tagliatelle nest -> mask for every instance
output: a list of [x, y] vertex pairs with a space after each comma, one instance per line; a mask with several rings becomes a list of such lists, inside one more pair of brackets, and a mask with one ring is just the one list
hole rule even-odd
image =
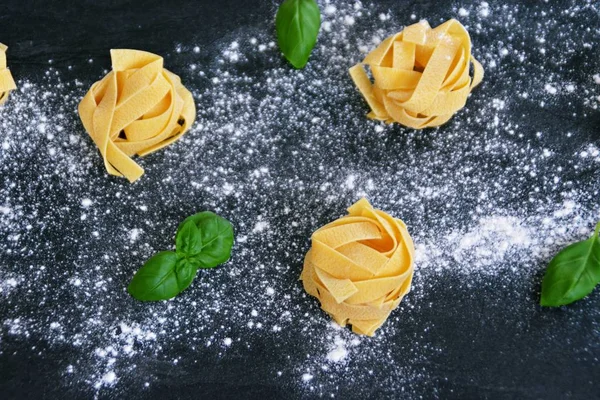
[[7, 68], [6, 52], [7, 48], [4, 44], [0, 43], [0, 105], [2, 105], [8, 98], [10, 91], [16, 89], [16, 85], [10, 72]]
[[196, 112], [192, 94], [182, 85], [179, 77], [163, 68], [163, 58], [152, 53], [135, 50], [110, 50], [113, 70], [100, 81], [94, 83], [79, 105], [79, 114], [85, 128], [98, 147], [104, 159], [106, 169], [111, 175], [124, 176], [132, 182], [143, 176], [144, 170], [130, 158], [136, 154], [143, 156], [151, 153], [176, 141], [188, 130], [194, 121]]
[[320, 300], [322, 309], [331, 315], [334, 320], [342, 326], [350, 323], [355, 333], [371, 336], [386, 320], [410, 289], [413, 273], [414, 246], [405, 224], [401, 221], [382, 211], [374, 209], [366, 199], [362, 199], [348, 209], [349, 214], [317, 230], [312, 236], [312, 247], [306, 255], [301, 277], [306, 292]]
[[[367, 55], [362, 64], [358, 64], [350, 69], [350, 75], [368, 103], [372, 111], [367, 115], [371, 118], [390, 122], [397, 122], [408, 127], [417, 129], [442, 125], [464, 106], [470, 91], [481, 82], [484, 74], [483, 67], [471, 54], [471, 41], [468, 33], [462, 24], [456, 20], [452, 19], [433, 29], [424, 21], [407, 27], [402, 31], [386, 39], [374, 50]], [[375, 82], [372, 84], [362, 65], [368, 65]], [[472, 77], [470, 75], [470, 65], [472, 61], [474, 69]]]

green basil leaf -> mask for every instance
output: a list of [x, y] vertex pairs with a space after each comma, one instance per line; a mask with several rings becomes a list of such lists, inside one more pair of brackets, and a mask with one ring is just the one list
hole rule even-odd
[[212, 268], [227, 261], [230, 257], [234, 239], [233, 227], [229, 221], [209, 211], [198, 213], [187, 218], [180, 226], [181, 231], [185, 224], [192, 220], [195, 223], [200, 233], [203, 246], [201, 253], [189, 258], [201, 268]]
[[195, 277], [198, 268], [212, 268], [228, 260], [230, 256], [234, 238], [232, 225], [225, 219], [211, 212], [202, 212], [186, 218], [179, 226], [176, 237], [176, 252], [170, 251], [160, 252], [149, 259], [137, 272], [132, 279], [128, 287], [128, 291], [134, 298], [144, 301], [153, 301], [170, 299], [189, 287]]
[[194, 222], [189, 219], [178, 231], [176, 237], [176, 251], [178, 255], [185, 257], [190, 257], [199, 254], [202, 250], [202, 238], [200, 233]]
[[176, 253], [172, 251], [163, 251], [150, 258], [135, 274], [128, 287], [128, 292], [135, 298], [142, 301], [149, 301], [166, 300], [174, 297], [190, 285], [195, 275], [195, 268], [185, 263], [181, 263]]
[[588, 295], [600, 281], [600, 222], [599, 222], [592, 237], [586, 240], [572, 244], [564, 249], [552, 259], [543, 278], [540, 304], [543, 306], [556, 307], [574, 302]]
[[317, 4], [315, 0], [285, 0], [279, 7], [276, 17], [276, 28], [279, 46], [285, 57], [294, 67], [299, 69], [304, 67], [308, 61], [310, 54], [316, 43], [321, 21], [320, 12]]
[[188, 288], [194, 279], [198, 268], [190, 259], [184, 258], [179, 258], [177, 262], [175, 271], [180, 292], [181, 292]]

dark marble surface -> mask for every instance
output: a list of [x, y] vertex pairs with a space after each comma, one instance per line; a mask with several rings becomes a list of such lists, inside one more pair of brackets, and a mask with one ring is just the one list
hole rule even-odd
[[[509, 288], [498, 287], [493, 280], [476, 290], [481, 296], [468, 295], [458, 276], [445, 276], [435, 283], [421, 300], [424, 304], [436, 301], [437, 307], [421, 308], [417, 321], [431, 328], [426, 337], [434, 345], [444, 351], [415, 367], [427, 370], [427, 382], [418, 382], [415, 392], [425, 398], [573, 398], [584, 399], [599, 398], [600, 354], [597, 313], [587, 313], [600, 307], [600, 295], [597, 291], [586, 300], [567, 309], [543, 311], [532, 305], [537, 302], [539, 283], [543, 270], [541, 266], [533, 282], [511, 282]], [[276, 7], [273, 1], [208, 0], [138, 1], [129, 0], [33, 1], [3, 0], [0, 5], [0, 41], [10, 45], [9, 60], [14, 75], [34, 79], [37, 70], [47, 67], [49, 58], [56, 65], [77, 65], [77, 74], [84, 74], [87, 68], [97, 76], [97, 67], [87, 67], [87, 60], [92, 57], [95, 63], [109, 64], [107, 49], [121, 47], [142, 48], [159, 54], [171, 52], [179, 44], [213, 43], [228, 33], [244, 27], [251, 29], [271, 24]], [[285, 354], [273, 354], [266, 339], [246, 352], [240, 350], [225, 358], [207, 356], [201, 366], [187, 358], [176, 368], [164, 361], [152, 358], [138, 359], [138, 376], [121, 377], [120, 392], [100, 391], [101, 398], [258, 398], [313, 397], [314, 393], [298, 390], [293, 383], [269, 378], [275, 364], [286, 364]], [[43, 338], [25, 340], [5, 334], [2, 340], [3, 351], [0, 357], [0, 398], [79, 398], [93, 396], [88, 387], [65, 385], [61, 374], [69, 363], [71, 346], [48, 346]], [[556, 113], [524, 108], [521, 120], [523, 130], [542, 129], [547, 132], [571, 130], [580, 141], [598, 144], [600, 114], [595, 112], [585, 119], [571, 120]], [[445, 17], [456, 3], [445, 1], [413, 2], [403, 3], [404, 8], [420, 15]], [[385, 378], [376, 374], [361, 377], [361, 385], [371, 385], [370, 399], [390, 397], [384, 386]], [[593, 67], [599, 72], [600, 63], [589, 53], [570, 58], [573, 69], [580, 72]], [[575, 147], [574, 141], [556, 139], [552, 145], [568, 158]], [[336, 397], [353, 398], [355, 382], [339, 386]], [[593, 187], [599, 172], [591, 170], [578, 177]], [[139, 389], [146, 374], [156, 377], [149, 392]], [[580, 22], [598, 30], [599, 18], [587, 17]], [[423, 328], [417, 325], [404, 328], [409, 337]], [[175, 355], [189, 350], [183, 345], [169, 350]], [[396, 0], [384, 0], [383, 6], [394, 7]], [[506, 294], [521, 293], [519, 298], [505, 299]], [[294, 342], [293, 333], [286, 333], [285, 340]], [[557, 329], [565, 335], [548, 335]], [[527, 123], [535, 123], [537, 127], [529, 129]], [[575, 73], [572, 79], [583, 79]]]

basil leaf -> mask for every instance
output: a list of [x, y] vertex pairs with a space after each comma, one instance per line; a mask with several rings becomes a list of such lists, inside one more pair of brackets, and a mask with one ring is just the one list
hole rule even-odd
[[163, 251], [150, 258], [137, 272], [134, 276], [128, 287], [128, 292], [135, 298], [142, 301], [149, 301], [166, 300], [174, 297], [190, 285], [194, 277], [196, 269], [186, 263], [179, 260], [176, 253], [172, 251]]
[[180, 293], [189, 287], [195, 277], [197, 271], [197, 267], [192, 263], [190, 259], [185, 258], [181, 258], [177, 260], [175, 272], [177, 277], [177, 279]]
[[315, 0], [285, 0], [279, 7], [276, 17], [276, 28], [279, 46], [285, 57], [294, 67], [299, 69], [304, 67], [308, 61], [310, 54], [316, 43], [321, 21], [319, 8]]
[[571, 303], [588, 295], [600, 281], [600, 222], [599, 222], [592, 237], [586, 240], [572, 244], [564, 249], [552, 259], [543, 278], [540, 304], [544, 306], [555, 307]]
[[185, 225], [190, 221], [194, 222], [200, 233], [203, 246], [200, 253], [190, 258], [191, 261], [197, 263], [198, 268], [212, 268], [227, 261], [230, 257], [234, 238], [233, 228], [230, 222], [223, 218], [209, 211], [198, 213], [187, 218], [180, 226], [180, 231], [183, 230]]
[[189, 287], [195, 277], [198, 268], [212, 268], [226, 261], [230, 258], [234, 238], [232, 225], [225, 219], [211, 212], [206, 211], [188, 217], [179, 225], [176, 237], [176, 252], [170, 251], [160, 252], [149, 259], [137, 272], [132, 279], [128, 287], [128, 291], [134, 298], [144, 301], [153, 301], [170, 299]]
[[176, 251], [179, 256], [190, 257], [199, 254], [202, 250], [202, 239], [201, 235], [193, 221], [188, 220], [186, 224], [185, 222], [177, 233], [176, 238]]

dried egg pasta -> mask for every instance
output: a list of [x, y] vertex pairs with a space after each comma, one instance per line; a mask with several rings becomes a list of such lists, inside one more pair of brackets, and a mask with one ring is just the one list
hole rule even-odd
[[332, 316], [335, 321], [342, 326], [350, 323], [355, 333], [371, 336], [386, 321], [392, 310], [398, 306], [405, 294], [409, 292], [413, 274], [414, 245], [405, 224], [399, 220], [382, 211], [374, 209], [366, 199], [361, 199], [348, 209], [349, 214], [317, 230], [312, 236], [312, 246], [305, 258], [301, 279], [306, 292], [320, 300], [322, 309]]
[[16, 89], [16, 85], [10, 72], [7, 68], [6, 52], [7, 48], [4, 44], [0, 43], [0, 105], [4, 103], [8, 98], [10, 91]]
[[98, 147], [104, 159], [105, 166], [110, 175], [125, 176], [131, 183], [143, 175], [144, 170], [130, 158], [135, 154], [142, 156], [149, 154], [176, 141], [189, 129], [195, 118], [196, 112], [193, 98], [190, 92], [182, 85], [179, 77], [163, 68], [163, 57], [144, 51], [120, 49], [111, 51], [112, 66], [113, 70], [100, 81], [94, 83], [79, 105], [79, 114], [85, 128]]
[[[456, 20], [452, 19], [433, 29], [424, 21], [407, 27], [401, 32], [387, 38], [374, 50], [367, 55], [362, 64], [357, 64], [350, 69], [351, 77], [371, 108], [368, 117], [392, 123], [397, 122], [408, 127], [418, 129], [442, 125], [464, 106], [470, 91], [481, 82], [484, 74], [483, 67], [471, 54], [471, 41], [468, 33], [462, 24]], [[372, 84], [363, 65], [369, 66], [374, 81]], [[473, 77], [469, 76], [471, 61], [473, 65]]]

